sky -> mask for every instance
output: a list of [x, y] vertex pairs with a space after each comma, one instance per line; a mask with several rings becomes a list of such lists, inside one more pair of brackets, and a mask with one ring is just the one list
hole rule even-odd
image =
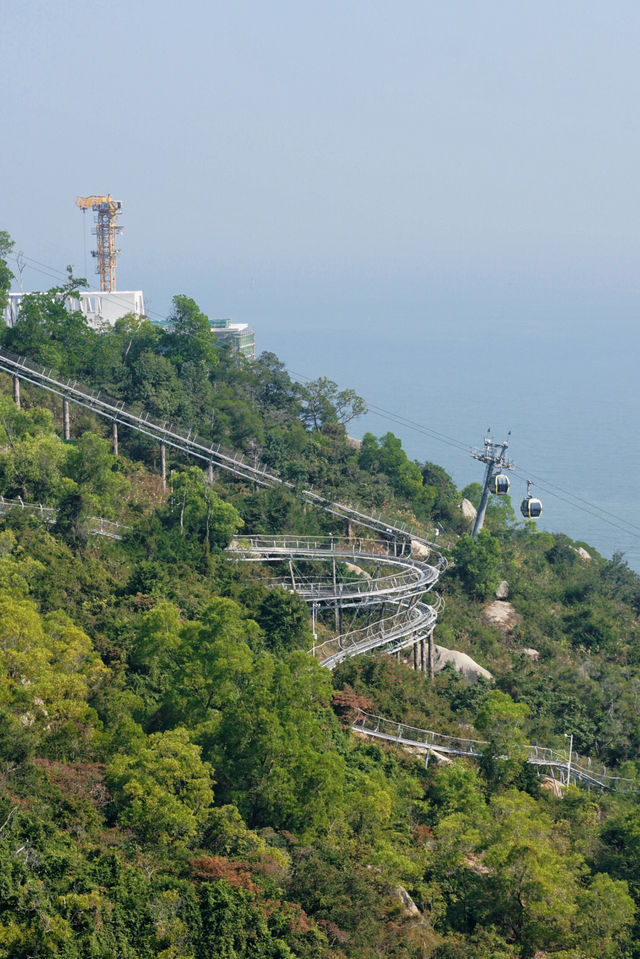
[[639, 6], [633, 3], [404, 2], [303, 2], [169, 3], [164, 0], [24, 0], [5, 9], [0, 40], [5, 141], [1, 159], [4, 226], [28, 255], [48, 264], [84, 266], [82, 213], [74, 207], [75, 196], [109, 192], [123, 203], [119, 288], [143, 287], [159, 312], [167, 312], [173, 293], [190, 292], [207, 311], [260, 316], [260, 294], [299, 301], [331, 284], [351, 297], [367, 286], [392, 304], [398, 283], [420, 291], [422, 286], [532, 284], [543, 287], [636, 289], [639, 126], [637, 113]]
[[[76, 195], [109, 193], [123, 204], [119, 289], [143, 289], [150, 316], [167, 316], [173, 294], [188, 293], [210, 316], [229, 316], [256, 328], [258, 348], [275, 350], [303, 376], [331, 375], [371, 396], [382, 378], [395, 384], [382, 395], [387, 406], [420, 419], [420, 392], [411, 403], [401, 401], [401, 380], [424, 376], [424, 394], [436, 362], [427, 344], [447, 340], [452, 390], [469, 367], [455, 369], [455, 344], [487, 365], [486, 388], [494, 395], [505, 381], [515, 392], [522, 378], [504, 346], [511, 343], [522, 359], [523, 338], [545, 377], [544, 343], [561, 350], [593, 338], [594, 352], [584, 376], [595, 377], [604, 336], [627, 355], [637, 348], [640, 133], [638, 112], [640, 5], [624, 0], [608, 3], [433, 0], [203, 3], [159, 0], [22, 0], [3, 11], [0, 53], [5, 138], [0, 160], [1, 229], [6, 229], [29, 258], [24, 288], [47, 288], [52, 277], [33, 268], [64, 270], [67, 263], [94, 281], [89, 218], [74, 206]], [[471, 437], [471, 421], [443, 423], [457, 436], [481, 443], [484, 411]], [[414, 341], [425, 353], [420, 373], [408, 368]]]

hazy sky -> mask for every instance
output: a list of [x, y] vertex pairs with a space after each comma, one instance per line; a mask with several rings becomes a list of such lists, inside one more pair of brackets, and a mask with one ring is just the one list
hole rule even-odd
[[[486, 289], [589, 290], [625, 295], [637, 288], [639, 197], [638, 49], [640, 6], [634, 2], [414, 2], [238, 2], [231, 4], [157, 0], [22, 0], [3, 9], [0, 39], [4, 122], [1, 222], [28, 256], [61, 269], [70, 261], [84, 273], [83, 214], [73, 206], [76, 195], [109, 192], [123, 203], [119, 288], [143, 288], [152, 308], [164, 314], [174, 292], [191, 293], [206, 312], [287, 327], [306, 315], [314, 322], [340, 300], [363, 322], [381, 323], [401, 294], [420, 301], [424, 288], [476, 292]], [[47, 284], [49, 279], [26, 270], [25, 285]], [[367, 303], [380, 304], [373, 317]]]
[[[276, 351], [297, 375], [330, 376], [376, 403], [468, 443], [479, 443], [489, 422], [500, 437], [513, 427], [512, 451], [518, 464], [573, 492], [555, 505], [547, 494], [542, 523], [594, 541], [607, 555], [623, 547], [640, 570], [640, 520], [626, 539], [584, 512], [575, 493], [630, 521], [637, 515], [639, 401], [637, 383], [640, 191], [639, 73], [640, 3], [635, 2], [450, 0], [196, 3], [192, 0], [20, 0], [3, 8], [0, 40], [4, 122], [0, 224], [31, 259], [63, 271], [67, 263], [96, 283], [87, 237], [91, 219], [75, 207], [75, 196], [109, 192], [124, 205], [118, 287], [143, 289], [150, 314], [167, 315], [173, 294], [188, 293], [210, 316], [230, 316], [256, 327], [258, 348]], [[460, 486], [481, 476], [470, 457], [372, 415], [352, 429], [397, 430], [411, 455], [444, 463]], [[46, 288], [54, 279], [30, 268], [24, 274], [25, 289]], [[611, 483], [609, 468], [622, 457], [627, 468]]]

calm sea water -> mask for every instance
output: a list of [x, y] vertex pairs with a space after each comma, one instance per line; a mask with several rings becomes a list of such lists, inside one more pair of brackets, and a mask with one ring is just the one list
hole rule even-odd
[[[621, 550], [630, 566], [640, 572], [640, 517], [638, 507], [640, 392], [638, 388], [637, 333], [627, 304], [606, 311], [603, 304], [594, 303], [558, 320], [552, 310], [533, 310], [516, 324], [487, 315], [475, 325], [464, 318], [420, 323], [412, 312], [384, 324], [357, 322], [310, 323], [304, 329], [258, 328], [258, 348], [275, 351], [293, 372], [311, 378], [324, 375], [356, 390], [372, 404], [401, 415], [468, 446], [480, 445], [489, 425], [497, 441], [512, 431], [509, 453], [517, 466], [512, 476], [512, 501], [516, 509], [525, 493], [527, 477], [538, 481], [534, 491], [543, 501], [542, 529], [563, 532], [594, 547], [606, 558]], [[367, 429], [379, 436], [390, 430], [400, 437], [411, 459], [435, 461], [447, 469], [459, 488], [482, 477], [484, 468], [465, 451], [371, 413], [349, 425], [350, 434], [360, 437]]]

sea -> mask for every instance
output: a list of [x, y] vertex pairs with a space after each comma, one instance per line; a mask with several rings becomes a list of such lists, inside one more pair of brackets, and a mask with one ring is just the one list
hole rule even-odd
[[516, 298], [477, 305], [441, 302], [437, 311], [421, 311], [415, 301], [407, 308], [390, 309], [387, 318], [368, 312], [366, 302], [347, 314], [340, 304], [324, 302], [321, 316], [310, 309], [289, 323], [285, 311], [257, 331], [257, 347], [277, 353], [297, 379], [327, 376], [343, 388], [353, 388], [371, 406], [368, 414], [348, 424], [349, 434], [359, 438], [368, 430], [378, 437], [389, 431], [400, 437], [410, 459], [437, 462], [449, 472], [458, 488], [483, 479], [483, 465], [471, 457], [471, 448], [481, 446], [486, 435], [501, 443], [506, 438], [515, 468], [510, 474], [512, 502], [517, 511], [526, 493], [526, 479], [534, 481], [532, 492], [543, 501], [539, 527], [550, 532], [562, 532], [609, 558], [620, 552], [628, 565], [640, 573], [640, 521], [638, 481], [640, 474], [637, 295], [571, 297], [560, 303], [551, 294], [531, 302]]

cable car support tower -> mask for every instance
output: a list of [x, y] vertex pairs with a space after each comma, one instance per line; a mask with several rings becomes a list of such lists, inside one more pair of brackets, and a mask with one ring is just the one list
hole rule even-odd
[[[473, 458], [486, 464], [486, 469], [483, 489], [472, 533], [473, 538], [476, 538], [483, 526], [489, 496], [490, 492], [507, 493], [509, 486], [508, 477], [502, 475], [504, 470], [510, 470], [514, 469], [514, 463], [505, 457], [505, 453], [509, 445], [509, 438], [502, 443], [495, 443], [489, 434], [484, 440], [484, 448], [473, 449], [471, 454]], [[505, 483], [504, 488], [500, 488], [501, 482]], [[508, 437], [512, 434], [509, 430]]]

